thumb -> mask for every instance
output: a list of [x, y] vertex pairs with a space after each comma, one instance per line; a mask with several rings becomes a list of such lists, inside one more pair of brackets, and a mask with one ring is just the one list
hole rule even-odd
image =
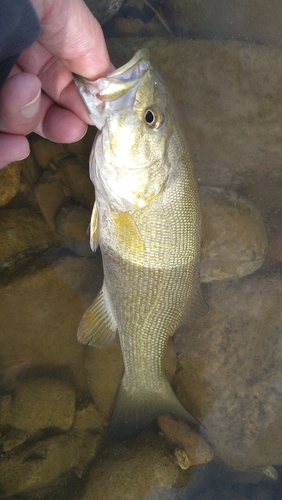
[[34, 75], [26, 73], [17, 73], [7, 79], [0, 88], [0, 131], [11, 134], [26, 135], [33, 131], [37, 125], [40, 119], [41, 85], [39, 78]]

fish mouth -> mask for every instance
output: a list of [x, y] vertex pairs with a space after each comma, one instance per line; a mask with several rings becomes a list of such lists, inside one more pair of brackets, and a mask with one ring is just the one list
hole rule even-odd
[[100, 78], [94, 81], [89, 80], [79, 75], [73, 74], [74, 80], [79, 92], [87, 107], [94, 125], [101, 129], [105, 123], [105, 115], [107, 110], [118, 109], [125, 105], [128, 106], [134, 101], [134, 95], [145, 74], [151, 67], [148, 50], [143, 48], [137, 51], [134, 55], [131, 60], [105, 77]]

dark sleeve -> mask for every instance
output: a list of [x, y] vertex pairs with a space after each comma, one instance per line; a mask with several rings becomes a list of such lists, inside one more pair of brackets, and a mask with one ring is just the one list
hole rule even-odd
[[20, 54], [25, 49], [31, 45], [38, 37], [41, 31], [40, 24], [35, 11], [29, 0], [0, 0], [0, 85], [4, 82]]

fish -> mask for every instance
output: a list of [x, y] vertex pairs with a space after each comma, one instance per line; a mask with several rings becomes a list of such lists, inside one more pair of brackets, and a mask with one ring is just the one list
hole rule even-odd
[[94, 252], [100, 245], [104, 275], [102, 289], [81, 319], [77, 334], [78, 340], [85, 345], [100, 347], [112, 342], [118, 332], [124, 366], [124, 370], [109, 426], [110, 435], [116, 439], [126, 439], [153, 424], [160, 415], [171, 414], [199, 427], [199, 421], [179, 402], [164, 374], [163, 355], [168, 340], [191, 310], [203, 315], [207, 308], [199, 286], [199, 275], [201, 240], [201, 221], [198, 185], [186, 140], [182, 132], [173, 100], [162, 78], [151, 64], [149, 52], [144, 48], [137, 51], [131, 60], [105, 77], [92, 82], [74, 74], [75, 82], [81, 96], [88, 109], [90, 118], [99, 131], [95, 138], [90, 157], [90, 176], [95, 188], [95, 200], [90, 225], [90, 245]]

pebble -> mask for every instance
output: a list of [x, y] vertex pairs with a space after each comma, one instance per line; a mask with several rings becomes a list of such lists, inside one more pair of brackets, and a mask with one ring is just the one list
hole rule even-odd
[[76, 399], [76, 395], [74, 389], [67, 383], [61, 380], [53, 378], [41, 378], [22, 380], [16, 385], [13, 398], [5, 406], [1, 405], [0, 426], [10, 425], [21, 431], [27, 432], [31, 434], [36, 433], [37, 431], [51, 427], [66, 431], [71, 427], [74, 419]]
[[[186, 469], [190, 466], [209, 462], [213, 457], [213, 453], [211, 448], [207, 442], [194, 430], [191, 427], [188, 423], [182, 420], [177, 420], [169, 415], [163, 415], [158, 418], [158, 424], [167, 439], [173, 443], [177, 448], [176, 457], [181, 460], [178, 462], [182, 469]], [[186, 456], [184, 455], [183, 451], [185, 452]]]
[[1, 243], [0, 250], [0, 269], [8, 268], [17, 263], [22, 259], [42, 253], [45, 250], [52, 244], [54, 238], [40, 213], [30, 208], [5, 208], [1, 210], [0, 225], [0, 239]]
[[89, 227], [91, 216], [91, 214], [87, 208], [72, 204], [61, 207], [56, 216], [55, 225], [57, 234], [60, 238], [65, 246], [78, 255], [85, 257], [92, 257], [93, 253], [90, 246], [89, 237]]
[[10, 199], [11, 201], [17, 193], [19, 189], [20, 183], [20, 170], [18, 162], [15, 162], [4, 168], [0, 169], [0, 207], [4, 206], [9, 203]]

